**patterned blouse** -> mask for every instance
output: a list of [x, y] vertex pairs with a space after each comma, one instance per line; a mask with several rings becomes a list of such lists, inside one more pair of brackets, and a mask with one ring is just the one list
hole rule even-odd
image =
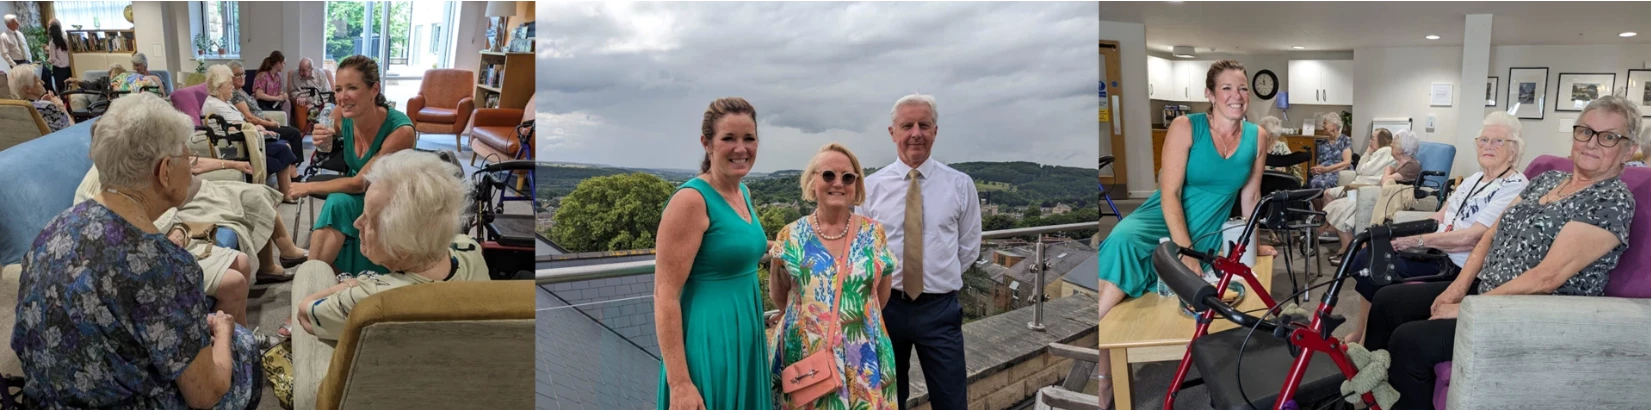
[[236, 88], [233, 93], [229, 102], [231, 106], [242, 103], [246, 103], [249, 111], [254, 115], [263, 118], [263, 109], [258, 105], [256, 100], [249, 95], [244, 89]]
[[31, 102], [42, 117], [52, 132], [58, 131], [71, 125], [69, 114], [56, 104], [43, 100], [35, 100]]
[[253, 86], [254, 90], [262, 91], [266, 94], [270, 95], [279, 96], [283, 95], [283, 80], [279, 71], [268, 71], [260, 72], [254, 82]]
[[[1343, 151], [1351, 148], [1351, 138], [1346, 135], [1341, 135], [1332, 140], [1317, 140], [1316, 155], [1319, 166], [1329, 166], [1342, 162]], [[1327, 189], [1338, 186], [1339, 172], [1326, 172], [1312, 175], [1309, 184], [1311, 188]]]
[[[194, 257], [159, 234], [144, 233], [96, 201], [85, 201], [60, 214], [47, 225], [23, 259], [12, 348], [20, 358], [26, 382], [23, 393], [33, 408], [87, 407], [137, 409], [183, 409], [188, 408], [176, 379], [213, 340], [206, 319], [214, 302], [201, 290], [203, 274]], [[263, 384], [258, 372], [259, 356], [251, 332], [237, 325], [234, 332], [231, 388], [215, 408], [243, 409], [256, 405]]]
[[1554, 291], [1554, 295], [1598, 296], [1603, 294], [1608, 278], [1608, 272], [1615, 267], [1629, 243], [1629, 229], [1636, 204], [1625, 184], [1618, 178], [1601, 181], [1570, 196], [1545, 205], [1539, 204], [1539, 199], [1564, 181], [1570, 174], [1559, 171], [1548, 171], [1533, 179], [1520, 195], [1521, 202], [1507, 209], [1501, 218], [1484, 267], [1478, 275], [1481, 293], [1495, 289], [1536, 266], [1546, 257], [1561, 228], [1568, 222], [1580, 222], [1604, 229], [1617, 237], [1620, 243], [1603, 256], [1588, 265]]
[[[835, 353], [838, 367], [844, 376], [845, 384], [838, 392], [823, 396], [814, 403], [816, 408], [871, 409], [897, 409], [897, 388], [892, 343], [885, 329], [880, 306], [875, 296], [877, 279], [890, 277], [895, 271], [897, 259], [888, 249], [883, 226], [868, 218], [860, 217], [863, 222], [851, 238], [848, 276], [843, 279], [843, 288], [838, 311], [841, 317], [841, 346]], [[822, 319], [836, 301], [835, 281], [838, 265], [805, 217], [782, 228], [776, 235], [776, 258], [782, 260], [793, 285], [781, 321], [776, 327], [772, 358], [773, 386], [779, 386], [781, 370], [826, 347], [829, 321]], [[789, 403], [784, 394], [776, 392], [776, 403]]]

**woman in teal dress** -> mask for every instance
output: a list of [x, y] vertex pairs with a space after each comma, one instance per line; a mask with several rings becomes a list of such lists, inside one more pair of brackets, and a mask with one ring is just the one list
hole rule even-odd
[[365, 56], [357, 55], [344, 59], [338, 66], [335, 94], [337, 101], [332, 120], [338, 127], [316, 127], [313, 132], [316, 147], [331, 147], [331, 137], [336, 133], [342, 138], [344, 152], [335, 154], [342, 155], [349, 168], [343, 177], [326, 181], [294, 183], [286, 199], [295, 200], [314, 194], [326, 194], [326, 199], [318, 215], [310, 237], [310, 259], [328, 263], [338, 272], [353, 276], [366, 271], [389, 273], [387, 269], [370, 261], [361, 254], [358, 231], [354, 222], [362, 214], [367, 181], [361, 177], [378, 156], [412, 148], [417, 143], [412, 123], [406, 115], [389, 106], [382, 93], [377, 62]]
[[656, 331], [663, 360], [657, 401], [659, 409], [772, 410], [758, 264], [769, 245], [741, 179], [750, 172], [757, 154], [756, 109], [743, 99], [732, 97], [713, 101], [704, 114], [701, 143], [706, 153], [701, 165], [701, 174], [680, 186], [665, 207], [658, 230], [655, 288], [655, 313]]
[[[1163, 148], [1162, 166], [1158, 178], [1160, 189], [1111, 231], [1099, 250], [1098, 264], [1100, 287], [1098, 311], [1103, 322], [1110, 309], [1126, 298], [1138, 297], [1156, 289], [1158, 277], [1149, 257], [1161, 238], [1169, 238], [1181, 246], [1204, 250], [1217, 249], [1223, 237], [1217, 233], [1236, 202], [1242, 200], [1245, 218], [1258, 202], [1260, 178], [1265, 161], [1261, 160], [1271, 146], [1270, 136], [1255, 124], [1244, 120], [1249, 98], [1248, 76], [1242, 64], [1229, 59], [1212, 65], [1206, 76], [1206, 95], [1212, 107], [1211, 111], [1178, 118], [1170, 125]], [[1109, 356], [1102, 353], [1100, 366], [1103, 382], [1103, 404], [1111, 397]], [[1185, 262], [1199, 271], [1203, 270], [1195, 259], [1187, 258]]]

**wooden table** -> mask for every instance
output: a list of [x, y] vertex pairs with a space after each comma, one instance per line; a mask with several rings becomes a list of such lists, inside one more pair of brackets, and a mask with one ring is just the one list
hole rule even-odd
[[[1181, 360], [1196, 328], [1193, 318], [1180, 312], [1178, 299], [1172, 297], [1166, 298], [1150, 292], [1139, 298], [1125, 300], [1112, 308], [1098, 325], [1098, 349], [1110, 353], [1114, 401], [1118, 410], [1132, 410], [1132, 397], [1129, 365], [1133, 363]], [[1273, 256], [1258, 256], [1253, 270], [1259, 282], [1271, 287]], [[1239, 310], [1245, 311], [1264, 308], [1264, 303], [1253, 291], [1248, 293], [1238, 306]], [[1209, 329], [1210, 333], [1236, 328], [1236, 324], [1218, 317]], [[1147, 392], [1151, 394], [1162, 395], [1166, 392]]]

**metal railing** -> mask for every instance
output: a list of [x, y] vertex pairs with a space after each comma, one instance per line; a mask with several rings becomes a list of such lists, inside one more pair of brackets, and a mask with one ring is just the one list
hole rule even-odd
[[[1099, 228], [1099, 221], [988, 231], [982, 233], [982, 239], [997, 239], [1031, 235], [1037, 235], [1034, 260], [1032, 269], [1036, 274], [1034, 296], [1035, 304], [1033, 321], [1027, 324], [1030, 329], [1041, 331], [1045, 330], [1043, 323], [1044, 315], [1045, 287], [1047, 271], [1045, 260], [1046, 245], [1043, 241], [1042, 234]], [[542, 285], [626, 277], [654, 273], [656, 261], [652, 260], [545, 269], [537, 270], [535, 274], [536, 284]]]

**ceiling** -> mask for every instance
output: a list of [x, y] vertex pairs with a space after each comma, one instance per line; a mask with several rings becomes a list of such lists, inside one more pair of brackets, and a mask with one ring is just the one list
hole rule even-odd
[[[1099, 7], [1102, 20], [1145, 24], [1148, 50], [1163, 51], [1174, 45], [1194, 46], [1199, 54], [1212, 52], [1242, 54], [1293, 52], [1292, 46], [1304, 46], [1306, 51], [1345, 51], [1366, 47], [1461, 46], [1466, 14], [1492, 14], [1492, 45], [1651, 44], [1651, 2], [1179, 2], [1161, 1], [1139, 2], [1102, 2]], [[1623, 39], [1617, 34], [1627, 31], [1640, 32], [1638, 36]], [[1439, 40], [1424, 39], [1429, 34], [1441, 36]]]

